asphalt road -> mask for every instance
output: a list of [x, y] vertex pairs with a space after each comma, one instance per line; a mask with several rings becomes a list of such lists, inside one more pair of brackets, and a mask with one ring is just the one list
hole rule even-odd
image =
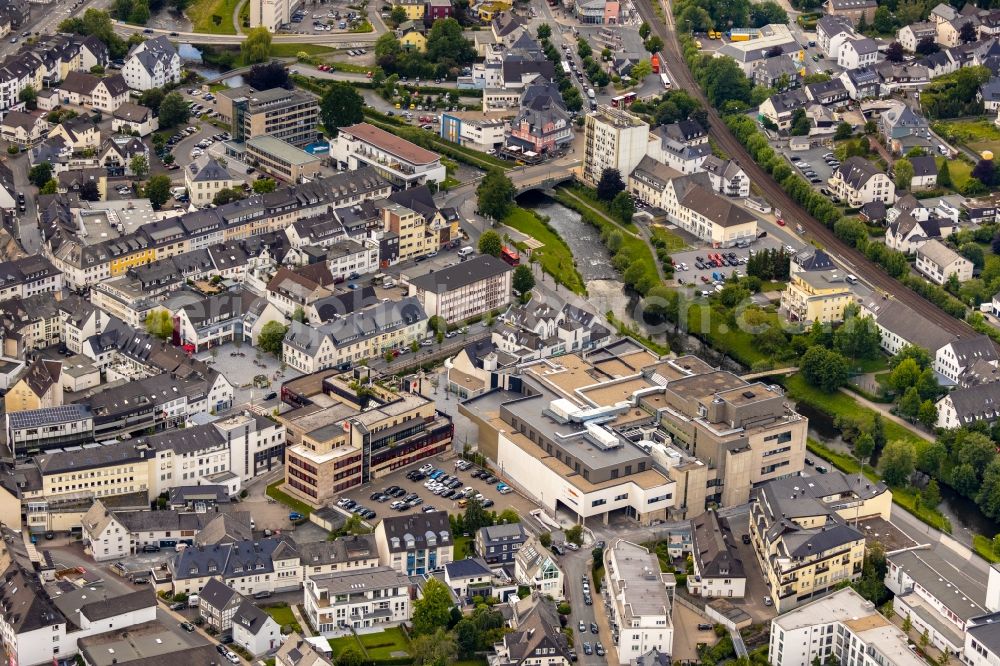
[[710, 105], [685, 64], [673, 23], [673, 18], [669, 4], [665, 10], [667, 22], [666, 27], [654, 14], [649, 0], [637, 0], [637, 7], [643, 18], [664, 41], [666, 59], [676, 87], [687, 91], [701, 102], [708, 114], [710, 136], [722, 150], [741, 164], [752, 182], [758, 186], [767, 200], [782, 211], [784, 218], [790, 225], [801, 224], [806, 230], [804, 237], [815, 242], [836, 256], [856, 275], [882, 293], [898, 300], [944, 330], [955, 335], [975, 335], [973, 329], [964, 322], [950, 316], [908, 288], [873, 264], [859, 251], [840, 240], [831, 230], [814, 218], [786, 194], [774, 180], [753, 160], [745, 149], [728, 130], [716, 110]]
[[[113, 26], [116, 33], [126, 38], [133, 33], [144, 33], [148, 35], [157, 36], [168, 35], [176, 42], [193, 44], [238, 45], [246, 39], [246, 35], [227, 35], [172, 31], [164, 29], [149, 28], [113, 21]], [[376, 30], [368, 33], [325, 33], [321, 35], [317, 34], [278, 34], [272, 36], [272, 43], [291, 43], [332, 44], [364, 47], [374, 43], [380, 34]]]

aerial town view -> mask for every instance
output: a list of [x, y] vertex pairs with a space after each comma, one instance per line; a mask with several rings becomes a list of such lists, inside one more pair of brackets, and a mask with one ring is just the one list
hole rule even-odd
[[16, 666], [1000, 666], [1000, 0], [92, 0], [0, 0], [0, 659]]

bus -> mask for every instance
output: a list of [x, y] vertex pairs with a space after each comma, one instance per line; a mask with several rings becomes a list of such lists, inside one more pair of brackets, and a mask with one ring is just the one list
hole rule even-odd
[[669, 90], [671, 87], [671, 83], [668, 76], [664, 71], [659, 74], [664, 90]]
[[571, 74], [571, 69], [569, 64], [566, 60], [562, 60], [561, 63], [561, 67], [563, 71], [567, 76]]
[[626, 108], [636, 101], [638, 95], [634, 92], [629, 92], [612, 98], [611, 103], [613, 108], [623, 109]]
[[516, 249], [511, 248], [504, 246], [499, 257], [505, 262], [512, 266], [516, 266], [519, 265], [519, 254]]

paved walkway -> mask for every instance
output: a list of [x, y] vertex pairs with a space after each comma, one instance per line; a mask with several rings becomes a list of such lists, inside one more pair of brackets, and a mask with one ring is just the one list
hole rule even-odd
[[875, 403], [841, 386], [840, 391], [845, 394], [856, 400], [859, 404], [880, 414], [886, 419], [891, 421], [907, 429], [918, 437], [930, 442], [934, 442], [935, 438], [931, 435], [915, 427], [909, 422], [902, 418], [890, 412], [889, 405], [883, 404]]
[[312, 636], [314, 635], [309, 625], [302, 616], [295, 604], [290, 604], [289, 607], [297, 623], [300, 625], [303, 635], [308, 636]]

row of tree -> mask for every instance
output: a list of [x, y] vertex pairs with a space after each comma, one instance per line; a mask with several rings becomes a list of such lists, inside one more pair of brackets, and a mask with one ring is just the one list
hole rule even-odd
[[381, 35], [375, 42], [374, 50], [377, 63], [386, 74], [396, 74], [400, 76], [429, 78], [440, 77], [457, 78], [461, 73], [461, 68], [471, 64], [476, 57], [474, 44], [464, 37], [461, 25], [454, 18], [436, 19], [427, 35], [426, 52], [422, 53], [415, 49], [404, 49], [392, 32]]

